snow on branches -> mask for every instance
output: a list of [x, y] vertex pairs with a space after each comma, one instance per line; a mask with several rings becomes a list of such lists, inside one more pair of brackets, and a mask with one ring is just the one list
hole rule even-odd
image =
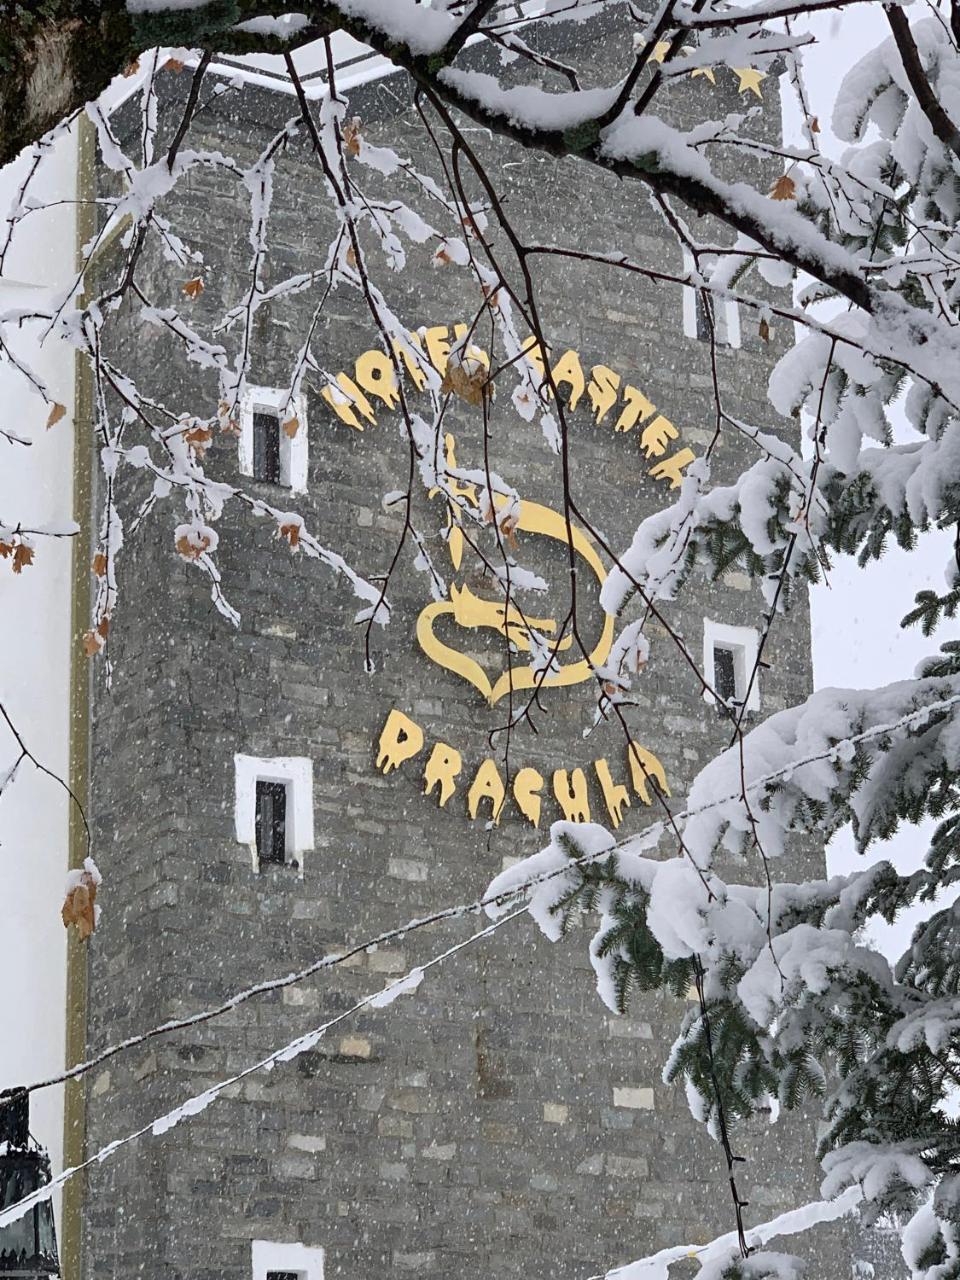
[[[63, 342], [87, 364], [100, 469], [93, 608], [83, 649], [108, 658], [132, 529], [165, 518], [163, 541], [178, 571], [202, 575], [223, 618], [239, 622], [220, 564], [246, 513], [270, 530], [270, 551], [317, 559], [352, 590], [371, 668], [371, 629], [389, 623], [392, 576], [407, 554], [437, 600], [447, 589], [416, 519], [415, 487], [445, 504], [447, 550], [476, 557], [544, 680], [563, 646], [580, 650], [575, 569], [558, 579], [570, 605], [549, 639], [520, 608], [524, 593], [552, 586], [525, 566], [515, 538], [523, 488], [498, 455], [493, 412], [511, 428], [536, 421], [563, 488], [564, 520], [589, 532], [610, 565], [601, 602], [623, 625], [596, 677], [597, 719], [629, 734], [630, 692], [659, 645], [670, 645], [730, 723], [733, 745], [699, 772], [682, 813], [651, 777], [659, 824], [619, 845], [600, 827], [557, 824], [544, 851], [496, 880], [493, 893], [527, 892], [540, 928], [558, 938], [570, 912], [600, 913], [590, 951], [601, 999], [618, 1011], [636, 990], [693, 991], [664, 1074], [685, 1082], [692, 1110], [719, 1139], [728, 1163], [737, 1227], [735, 1252], [703, 1258], [702, 1276], [794, 1279], [792, 1255], [750, 1250], [728, 1128], [775, 1097], [786, 1107], [821, 1097], [826, 1196], [861, 1192], [869, 1214], [909, 1214], [903, 1253], [917, 1280], [960, 1275], [956, 1124], [945, 1108], [960, 1072], [960, 914], [942, 906], [921, 926], [900, 965], [891, 967], [856, 936], [869, 917], [938, 898], [960, 875], [960, 644], [951, 641], [913, 677], [877, 691], [825, 690], [745, 732], [745, 707], [776, 618], [839, 552], [877, 558], [891, 538], [910, 549], [919, 530], [960, 524], [960, 24], [936, 9], [917, 20], [887, 5], [891, 37], [848, 72], [837, 98], [833, 128], [849, 149], [834, 159], [823, 150], [803, 82], [804, 21], [827, 0], [765, 0], [745, 8], [664, 0], [651, 15], [590, 0], [554, 0], [537, 8], [538, 31], [615, 10], [623, 28], [599, 77], [588, 25], [554, 58], [527, 39], [530, 13], [500, 0], [349, 0], [283, 17], [254, 11], [169, 0], [132, 0], [93, 80], [128, 71], [102, 98], [86, 104], [85, 78], [65, 85], [57, 120], [33, 144], [7, 217], [0, 267], [26, 221], [43, 215], [34, 178], [72, 127], [92, 128], [111, 183], [93, 196], [97, 220], [73, 283], [58, 296], [2, 294], [0, 353], [38, 398], [38, 421], [54, 428], [65, 413], [12, 338], [15, 330]], [[568, 401], [560, 392], [533, 264], [546, 254], [600, 265], [698, 295], [708, 331], [714, 405], [712, 442], [681, 470], [675, 503], [641, 520], [628, 548], [611, 546], [585, 516], [571, 477]], [[310, 299], [276, 408], [286, 441], [304, 440], [301, 400], [308, 387], [331, 409], [330, 431], [372, 423], [371, 395], [394, 410], [407, 461], [406, 485], [382, 498], [402, 527], [386, 564], [351, 564], [290, 501], [273, 507], [255, 487], [219, 479], [218, 446], [243, 432], [259, 325], [293, 299]], [[683, 269], [631, 259], [621, 246], [559, 245], [520, 234], [463, 118], [528, 148], [630, 179], [674, 240]], [[734, 567], [758, 579], [764, 602], [760, 643], [742, 700], [719, 700], [664, 611], [696, 573], [716, 578]], [[433, 169], [370, 137], [340, 83], [330, 19], [411, 79]], [[929, 815], [941, 820], [922, 870], [902, 877], [884, 862], [847, 877], [793, 884], [773, 878], [791, 831], [825, 837], [851, 821], [861, 848]], [[244, 76], [216, 53], [281, 53], [289, 83], [290, 117], [240, 159], [192, 138], [212, 98], [243, 91]], [[718, 308], [734, 301], [764, 342], [774, 319], [795, 326], [797, 340], [770, 377], [768, 419], [746, 422], [717, 376]], [[439, 273], [458, 274], [474, 310], [438, 369], [413, 318], [396, 313], [387, 284], [420, 246]], [[234, 297], [176, 220], [190, 182], [213, 182], [243, 209], [245, 272]], [[310, 261], [274, 271], [274, 213], [292, 153], [311, 168], [325, 220]], [[377, 338], [377, 377], [363, 387], [337, 369], [323, 342], [337, 297], [358, 299]], [[738, 75], [742, 109], [683, 129], [660, 109], [669, 84], [717, 75]], [[132, 322], [161, 338], [190, 374], [166, 401], [126, 367], [117, 333]], [[776, 73], [781, 59], [804, 116], [804, 146], [785, 146], [752, 128], [761, 83]], [[0, 525], [0, 558], [18, 575], [32, 564], [42, 536], [71, 536], [75, 527]], [[960, 608], [960, 551], [941, 594], [924, 593], [910, 618], [928, 629]], [[456, 461], [447, 420], [462, 403], [483, 418], [483, 451]], [[326, 68], [322, 94], [304, 84], [291, 54], [312, 42]], [[750, 462], [720, 484], [714, 455], [723, 437], [735, 438]], [[507, 736], [536, 711], [539, 688], [512, 707]], [[21, 447], [28, 437], [2, 425], [0, 447]], [[735, 884], [724, 878], [731, 857], [747, 868]], [[177, 75], [181, 90], [160, 96], [161, 78]], [[3, 102], [27, 88], [11, 73]], [[491, 52], [479, 72], [466, 52]], [[911, 434], [894, 438], [901, 408]]]

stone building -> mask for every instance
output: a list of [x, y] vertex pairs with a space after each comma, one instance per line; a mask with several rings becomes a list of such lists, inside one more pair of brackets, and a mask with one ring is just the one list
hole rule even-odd
[[[275, 525], [228, 507], [218, 529], [223, 589], [241, 616], [235, 633], [211, 606], [208, 581], [172, 551], [168, 525], [148, 517], [127, 533], [109, 687], [100, 664], [89, 688], [89, 781], [105, 915], [72, 984], [85, 1052], [220, 1002], [236, 991], [453, 904], [474, 901], [504, 865], [541, 847], [549, 824], [566, 814], [636, 831], [660, 813], [614, 722], [586, 734], [597, 702], [590, 678], [543, 690], [528, 723], [490, 745], [512, 700], [495, 593], [469, 550], [455, 563], [442, 501], [413, 486], [415, 521], [448, 589], [437, 601], [407, 546], [390, 577], [391, 624], [372, 630], [370, 675], [350, 587], [277, 537]], [[523, 917], [429, 971], [415, 992], [347, 1017], [292, 1060], [246, 1076], [202, 1112], [92, 1168], [66, 1210], [67, 1254], [85, 1280], [260, 1280], [463, 1275], [583, 1278], [670, 1244], [706, 1242], [733, 1226], [722, 1153], [691, 1118], [683, 1092], [660, 1081], [682, 1003], [666, 997], [633, 1001], [627, 1016], [613, 1017], [597, 998], [587, 950], [589, 919], [553, 946]], [[568, 398], [575, 500], [611, 548], [621, 549], [714, 432], [714, 384], [695, 297], [572, 258], [539, 256], [534, 268], [555, 371]], [[368, 577], [386, 572], [403, 527], [402, 506], [383, 497], [406, 487], [410, 455], [400, 416], [377, 393], [379, 339], [360, 296], [339, 291], [319, 320], [324, 367], [366, 390], [367, 419], [306, 378], [292, 438], [277, 415], [316, 298], [305, 292], [259, 308], [252, 328], [254, 388], [243, 402], [239, 438], [217, 437], [206, 456], [211, 475], [275, 506], [297, 510], [320, 539]], [[155, 1040], [96, 1071], [68, 1104], [68, 1145], [90, 1154], [335, 1017], [482, 926], [471, 916], [440, 921], [208, 1022]], [[574, 247], [623, 248], [647, 263], [683, 265], [642, 191], [609, 175], [520, 150], [467, 125], [523, 237]], [[630, 734], [678, 806], [696, 770], [727, 741], [729, 726], [701, 694], [664, 629], [651, 623], [652, 654], [629, 719]], [[567, 546], [558, 466], [538, 427], [513, 412], [508, 381], [489, 412], [497, 468], [523, 490], [518, 536], [523, 560], [562, 586]], [[174, 201], [177, 230], [203, 252], [205, 292], [190, 305], [198, 327], [243, 293], [249, 259], [248, 220], [235, 183], [198, 169]], [[715, 584], [697, 583], [670, 609], [670, 620], [715, 685], [737, 696], [756, 650], [760, 593], [736, 570]], [[277, 165], [265, 287], [322, 264], [335, 224], [303, 129]], [[197, 114], [190, 142], [250, 163], [297, 108], [290, 84], [269, 59]], [[406, 246], [406, 270], [378, 281], [438, 365], [475, 305], [467, 275], [427, 246]], [[817, 1170], [793, 1119], [739, 1135], [750, 1220], [762, 1221], [816, 1196]], [[442, 178], [404, 76], [345, 65], [364, 137]], [[788, 332], [762, 337], [730, 307], [719, 319], [718, 384], [742, 418], [769, 422], [765, 380]], [[131, 310], [119, 351], [152, 395], [208, 408], [214, 382]], [[672, 88], [669, 109], [684, 120], [760, 105], [756, 129], [775, 137], [780, 123], [775, 77], [720, 69]], [[798, 702], [812, 686], [807, 611], [803, 599], [774, 631], [750, 713], [765, 713]], [[596, 539], [578, 529], [579, 626], [601, 658], [610, 627], [596, 594], [611, 561]], [[482, 467], [482, 410], [456, 399], [446, 429], [460, 466]], [[162, 80], [161, 129], [173, 130], [188, 76]], [[823, 1279], [849, 1275], [849, 1256], [811, 1243]], [[146, 268], [159, 300], [174, 275], [149, 249]], [[532, 610], [559, 626], [569, 603], [555, 591]], [[725, 435], [714, 474], [734, 476], [742, 458]], [[584, 32], [555, 26], [539, 36], [555, 51]], [[591, 29], [598, 62], [617, 33], [604, 20]], [[796, 852], [795, 874], [814, 873], [822, 852]], [[91, 180], [110, 191], [116, 177], [96, 162]], [[222, 59], [208, 73], [229, 83], [237, 69]], [[119, 500], [128, 516], [145, 494], [130, 489]], [[324, 86], [320, 73], [306, 82], [315, 104]], [[117, 136], [135, 127], [119, 108]]]

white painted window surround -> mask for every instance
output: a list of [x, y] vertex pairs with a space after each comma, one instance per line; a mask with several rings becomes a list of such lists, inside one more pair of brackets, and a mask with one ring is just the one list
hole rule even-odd
[[280, 465], [281, 483], [296, 493], [306, 492], [308, 468], [308, 436], [305, 398], [301, 395], [294, 396], [287, 411], [288, 389], [249, 387], [243, 396], [240, 408], [239, 468], [242, 475], [252, 476], [254, 455], [253, 434], [253, 419], [256, 412], [278, 414], [283, 410], [285, 420], [295, 415], [300, 425], [292, 438], [280, 428]]
[[[759, 640], [757, 631], [751, 627], [734, 626], [704, 618], [704, 652], [703, 663], [704, 677], [711, 686], [715, 686], [715, 649], [720, 646], [733, 652], [735, 677], [738, 702], [742, 700], [757, 658]], [[759, 672], [754, 679], [746, 705], [746, 711], [758, 711], [760, 706]], [[714, 705], [717, 699], [710, 693], [704, 690], [704, 700]]]
[[235, 831], [237, 841], [250, 847], [255, 869], [259, 869], [256, 847], [256, 782], [275, 782], [285, 784], [287, 791], [286, 822], [286, 857], [288, 862], [297, 861], [302, 871], [305, 852], [314, 848], [313, 785], [312, 759], [300, 757], [259, 758], [236, 753], [235, 758]]
[[[739, 308], [735, 301], [714, 298], [714, 314], [717, 343], [735, 348], [741, 347], [741, 334]], [[686, 337], [707, 341], [710, 333], [706, 328], [706, 322], [699, 313], [699, 307], [704, 304], [698, 300], [698, 291], [686, 285], [682, 290], [683, 300], [683, 331]], [[694, 265], [692, 257], [684, 250], [684, 271], [690, 271]], [[708, 260], [701, 256], [701, 273], [707, 275]]]
[[299, 1280], [323, 1280], [324, 1270], [323, 1266], [324, 1252], [322, 1248], [305, 1246], [299, 1243], [279, 1243], [257, 1240], [252, 1242], [252, 1280], [266, 1280], [270, 1272], [295, 1273]]

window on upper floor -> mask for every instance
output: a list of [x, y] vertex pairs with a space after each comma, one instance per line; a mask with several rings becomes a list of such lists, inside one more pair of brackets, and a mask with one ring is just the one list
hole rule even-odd
[[261, 865], [266, 862], [281, 863], [286, 862], [286, 830], [287, 784], [276, 782], [258, 780], [256, 784], [256, 845], [258, 858]]
[[[683, 325], [685, 336], [709, 343], [711, 331], [710, 315], [712, 311], [717, 344], [739, 349], [741, 342], [739, 307], [735, 301], [716, 297], [690, 286], [683, 286]], [[707, 254], [700, 257], [700, 270], [702, 275], [706, 275], [712, 263]], [[690, 271], [694, 265], [692, 256], [684, 251], [684, 271]]]
[[703, 666], [704, 678], [712, 691], [704, 691], [704, 699], [715, 704], [719, 700], [734, 710], [746, 704], [746, 711], [753, 712], [760, 708], [759, 672], [755, 672], [758, 654], [759, 634], [752, 628], [731, 625], [704, 619], [704, 653]]
[[279, 485], [281, 480], [280, 436], [281, 432], [279, 416], [275, 413], [255, 409], [253, 416], [253, 478], [265, 482]]
[[308, 440], [305, 400], [300, 394], [290, 398], [288, 390], [253, 386], [247, 390], [241, 402], [240, 417], [239, 466], [240, 472], [260, 482], [289, 488], [295, 492], [305, 492], [307, 484]]
[[302, 872], [305, 852], [313, 848], [314, 840], [312, 760], [300, 757], [282, 757], [262, 758], [238, 754], [234, 756], [235, 768], [235, 832], [237, 841], [250, 847], [254, 869], [258, 871], [269, 865], [290, 865]]

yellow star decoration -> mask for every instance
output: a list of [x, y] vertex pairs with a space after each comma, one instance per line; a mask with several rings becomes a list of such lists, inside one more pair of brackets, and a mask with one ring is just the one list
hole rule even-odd
[[662, 64], [665, 57], [670, 47], [669, 42], [663, 41], [659, 41], [655, 46], [654, 50], [651, 56], [651, 61]]
[[739, 77], [738, 93], [753, 92], [758, 99], [762, 100], [762, 94], [760, 88], [760, 82], [766, 78], [766, 73], [754, 68], [732, 68], [733, 72]]
[[711, 84], [716, 86], [716, 79], [714, 71], [712, 67], [702, 67], [691, 70], [691, 78], [702, 76], [707, 77]]

